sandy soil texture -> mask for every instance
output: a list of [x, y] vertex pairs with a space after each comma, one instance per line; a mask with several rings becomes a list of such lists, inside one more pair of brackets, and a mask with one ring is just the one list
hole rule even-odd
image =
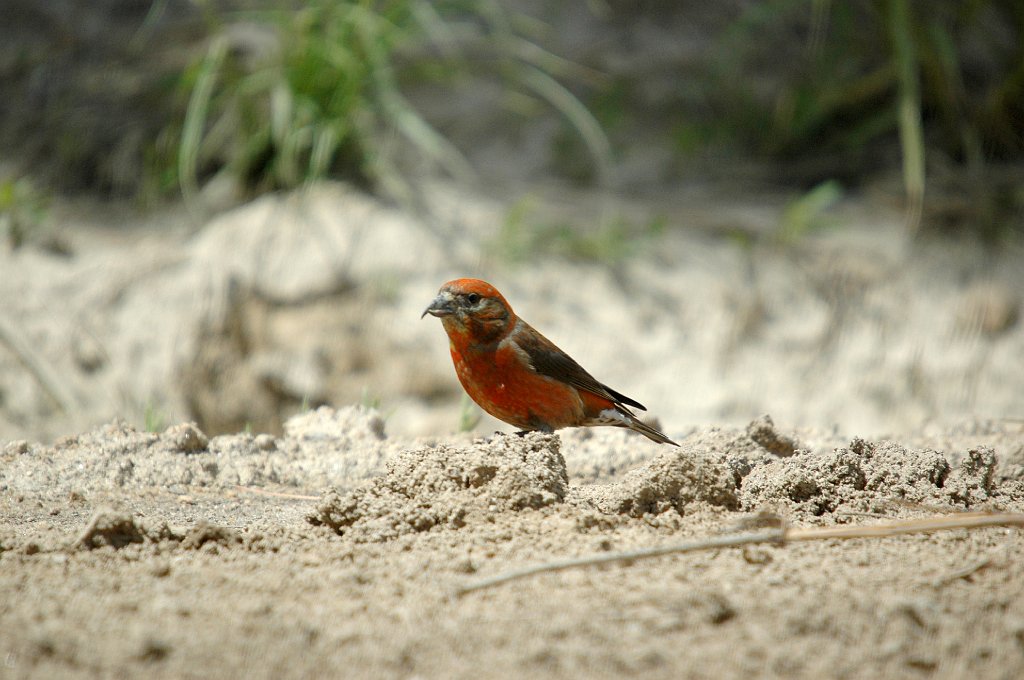
[[943, 677], [1017, 678], [1024, 672], [1024, 532], [1007, 528], [716, 550], [550, 574], [456, 597], [456, 589], [504, 570], [569, 557], [676, 543], [784, 520], [796, 526], [830, 526], [982, 510], [1024, 511], [1024, 431], [1013, 423], [982, 422], [890, 441], [786, 430], [763, 417], [740, 429], [697, 428], [681, 439], [681, 448], [658, 447], [635, 435], [611, 430], [443, 439], [389, 437], [377, 412], [357, 407], [313, 411], [288, 421], [283, 437], [241, 434], [210, 438], [188, 423], [152, 435], [117, 422], [49, 446], [17, 440], [4, 445], [0, 469], [0, 676], [7, 677], [624, 677]]
[[[147, 217], [57, 205], [65, 249], [30, 245], [0, 256], [0, 678], [99, 677], [292, 677], [1015, 678], [1024, 676], [1024, 545], [1021, 529], [992, 528], [884, 538], [753, 545], [558, 572], [456, 596], [459, 589], [508, 570], [553, 561], [744, 533], [762, 526], [833, 527], [974, 511], [1024, 511], [1024, 334], [1020, 243], [997, 250], [953, 239], [913, 239], [903, 231], [901, 213], [853, 199], [830, 213], [842, 227], [814, 230], [794, 244], [777, 240], [784, 200], [685, 195], [654, 206], [567, 191], [533, 197], [544, 209], [516, 224], [507, 205], [442, 184], [431, 190], [424, 214], [410, 215], [345, 185], [325, 184], [288, 196], [268, 196], [192, 226], [179, 212]], [[679, 449], [612, 429], [568, 430], [553, 436], [492, 434], [499, 424], [462, 407], [442, 328], [419, 315], [443, 281], [468, 274], [493, 280], [523, 316], [603, 381], [646, 404]], [[544, 224], [580, 225], [575, 246], [606, 249], [596, 260], [549, 253]], [[667, 225], [660, 237], [646, 227], [660, 213]]]

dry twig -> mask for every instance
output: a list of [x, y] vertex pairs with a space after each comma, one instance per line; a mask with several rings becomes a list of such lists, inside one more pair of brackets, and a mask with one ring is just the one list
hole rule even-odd
[[235, 489], [242, 492], [275, 497], [300, 500], [318, 500], [319, 496], [314, 496], [271, 491], [254, 487], [235, 485]]
[[993, 561], [992, 556], [987, 556], [975, 562], [935, 580], [933, 586], [938, 587], [949, 584], [960, 579], [966, 578], [983, 569], [992, 565]]
[[507, 572], [466, 585], [457, 590], [456, 594], [461, 595], [540, 574], [582, 567], [621, 562], [626, 562], [665, 555], [765, 543], [783, 544], [793, 542], [829, 539], [878, 538], [913, 533], [922, 533], [956, 529], [972, 529], [997, 526], [1024, 526], [1024, 513], [960, 513], [951, 515], [899, 521], [867, 526], [844, 526], [801, 528], [782, 528], [750, 533], [721, 536], [680, 544], [556, 561]]
[[8, 347], [18, 360], [35, 379], [46, 394], [62, 413], [67, 413], [73, 410], [78, 401], [73, 394], [65, 385], [52, 366], [42, 359], [34, 349], [32, 343], [16, 330], [15, 326], [2, 316], [0, 316], [0, 342]]

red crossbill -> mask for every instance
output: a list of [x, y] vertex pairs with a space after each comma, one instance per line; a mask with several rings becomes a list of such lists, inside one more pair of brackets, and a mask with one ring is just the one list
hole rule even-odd
[[440, 318], [450, 341], [450, 351], [459, 380], [472, 399], [489, 414], [522, 430], [551, 432], [560, 428], [576, 426], [611, 426], [624, 427], [640, 433], [656, 442], [678, 445], [661, 432], [642, 422], [628, 408], [647, 410], [643, 405], [599, 382], [561, 349], [517, 316], [499, 291], [484, 281], [473, 279], [457, 279], [444, 284], [435, 299], [424, 312]]

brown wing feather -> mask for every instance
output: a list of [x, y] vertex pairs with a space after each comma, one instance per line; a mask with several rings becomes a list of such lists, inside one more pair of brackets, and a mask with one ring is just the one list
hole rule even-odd
[[549, 340], [520, 319], [518, 323], [522, 324], [528, 332], [515, 334], [516, 343], [528, 356], [532, 366], [538, 373], [566, 383], [578, 389], [582, 389], [607, 399], [618, 405], [626, 405], [646, 411], [642, 404], [612, 389], [596, 380], [574, 360]]

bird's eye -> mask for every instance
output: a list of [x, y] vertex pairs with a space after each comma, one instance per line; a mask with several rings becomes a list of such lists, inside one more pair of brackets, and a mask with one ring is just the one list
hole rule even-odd
[[474, 305], [478, 303], [481, 299], [480, 295], [476, 293], [470, 293], [466, 298], [469, 303]]

